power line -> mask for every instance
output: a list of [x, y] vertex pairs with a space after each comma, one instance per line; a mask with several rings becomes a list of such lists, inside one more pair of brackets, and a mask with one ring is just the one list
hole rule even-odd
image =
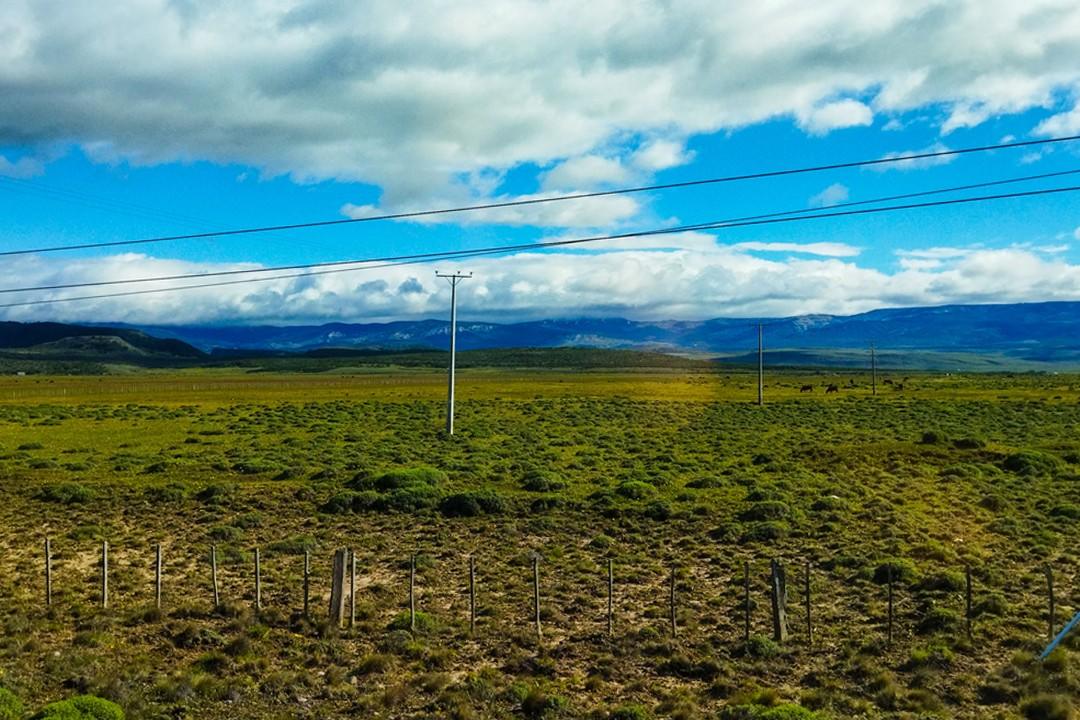
[[[46, 299], [0, 304], [0, 309], [85, 300], [100, 299], [279, 280], [431, 262], [439, 260], [467, 258], [501, 254], [529, 249], [541, 249], [617, 239], [683, 232], [693, 229], [727, 229], [747, 226], [856, 215], [1035, 196], [1080, 191], [1080, 186], [1066, 187], [893, 206], [741, 222], [721, 222], [578, 239], [500, 246], [478, 249], [419, 254], [392, 258], [341, 261], [269, 268], [238, 270], [155, 278], [141, 278], [29, 288], [2, 289], [0, 293], [8, 293], [52, 289], [68, 289], [80, 287], [148, 282], [261, 272], [271, 272], [287, 269], [300, 269], [311, 270], [322, 267], [348, 265], [361, 267], [340, 267], [333, 269], [211, 283], [206, 283], [105, 294]], [[373, 265], [382, 260], [391, 260]]]
[[288, 230], [305, 229], [360, 223], [434, 216], [473, 211], [525, 206], [584, 199], [770, 178], [833, 170], [866, 167], [998, 150], [1074, 141], [1080, 139], [1080, 135], [1067, 136], [901, 155], [872, 159], [717, 177], [694, 180], [543, 197], [436, 209], [378, 215], [359, 218], [349, 218], [176, 235], [127, 240], [77, 244], [0, 252], [0, 257], [6, 256], [137, 245], [184, 240], [235, 236]]
[[[278, 272], [359, 265], [369, 263], [393, 263], [405, 261], [434, 260], [569, 246], [605, 241], [704, 230], [720, 230], [828, 218], [840, 217], [1019, 198], [1078, 191], [1080, 186], [1063, 187], [889, 206], [834, 211], [829, 209], [791, 211], [672, 227], [565, 240], [547, 241], [498, 246], [477, 249], [435, 252], [285, 265], [263, 268], [251, 268], [197, 273], [34, 286], [0, 289], [0, 294], [122, 285]], [[879, 199], [856, 202], [851, 205], [883, 201]], [[945, 192], [949, 189], [927, 191], [927, 194]], [[996, 184], [1009, 181], [992, 181]]]

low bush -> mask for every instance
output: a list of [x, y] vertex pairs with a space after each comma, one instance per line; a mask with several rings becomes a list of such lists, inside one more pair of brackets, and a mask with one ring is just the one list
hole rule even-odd
[[22, 703], [16, 695], [6, 688], [0, 687], [0, 720], [21, 720], [24, 715], [24, 708]]
[[43, 501], [69, 505], [86, 503], [93, 499], [95, 494], [93, 490], [79, 483], [71, 482], [64, 482], [43, 487], [37, 494], [37, 498]]
[[124, 711], [117, 705], [111, 702], [92, 695], [83, 695], [48, 704], [32, 717], [32, 720], [124, 720]]
[[446, 517], [470, 517], [503, 513], [507, 505], [502, 497], [490, 490], [484, 490], [452, 494], [443, 498], [439, 505], [440, 512]]

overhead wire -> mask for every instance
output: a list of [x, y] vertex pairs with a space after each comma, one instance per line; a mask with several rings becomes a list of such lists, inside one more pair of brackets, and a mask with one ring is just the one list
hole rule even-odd
[[0, 251], [0, 257], [8, 256], [138, 245], [185, 240], [228, 237], [282, 231], [336, 226], [359, 223], [429, 217], [457, 213], [535, 205], [567, 201], [753, 180], [860, 167], [869, 167], [1007, 149], [1021, 148], [1080, 140], [1080, 134], [954, 149], [898, 154], [870, 159], [732, 175], [692, 180], [541, 197], [521, 198], [515, 200], [351, 218], [317, 221], [135, 239]]

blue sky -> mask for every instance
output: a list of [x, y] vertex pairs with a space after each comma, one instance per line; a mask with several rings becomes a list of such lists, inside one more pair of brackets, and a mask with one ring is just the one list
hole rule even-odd
[[[742, 173], [1080, 133], [1080, 11], [1068, 2], [974, 3], [797, 3], [665, 5], [604, 3], [570, 16], [555, 3], [448, 8], [434, 4], [259, 2], [246, 14], [213, 3], [137, 1], [59, 14], [48, 3], [15, 1], [0, 12], [0, 171], [0, 250], [348, 217]], [[1080, 193], [987, 204], [622, 241], [584, 251], [532, 253], [460, 263], [477, 277], [463, 286], [463, 316], [495, 320], [584, 315], [659, 319], [856, 312], [887, 306], [1080, 299]], [[1080, 168], [1080, 142], [1033, 150], [1004, 150], [939, 162], [841, 171], [455, 216], [432, 221], [360, 223], [336, 228], [13, 258], [4, 263], [2, 287], [93, 281], [464, 248], [671, 226]], [[4, 309], [6, 319], [205, 323], [367, 321], [443, 315], [447, 289], [433, 278], [435, 266], [417, 265], [252, 285]], [[91, 289], [6, 296], [9, 301], [109, 292]], [[1080, 175], [1004, 189], [1080, 185]], [[140, 33], [117, 30], [120, 15]]]

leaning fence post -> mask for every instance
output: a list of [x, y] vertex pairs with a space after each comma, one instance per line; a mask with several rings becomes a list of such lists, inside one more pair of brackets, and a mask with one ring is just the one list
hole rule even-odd
[[102, 544], [101, 569], [101, 607], [108, 608], [109, 593], [108, 590], [108, 541], [103, 539]]
[[773, 635], [776, 642], [783, 642], [787, 640], [788, 634], [786, 616], [786, 609], [787, 593], [785, 572], [780, 562], [774, 559], [771, 563], [771, 584], [772, 612], [774, 631]]
[[1046, 578], [1048, 594], [1048, 638], [1052, 640], [1054, 637], [1054, 632], [1056, 625], [1056, 612], [1054, 590], [1054, 583], [1052, 567], [1048, 564], [1044, 568], [1044, 573]]
[[211, 550], [211, 566], [212, 582], [213, 602], [215, 609], [220, 607], [220, 598], [217, 565], [217, 558], [216, 545], [212, 545]]
[[161, 543], [155, 544], [155, 607], [160, 610], [162, 602], [162, 581], [163, 571], [162, 552]]
[[45, 594], [46, 606], [51, 606], [52, 602], [51, 551], [51, 541], [49, 537], [46, 537], [44, 550], [45, 556]]

